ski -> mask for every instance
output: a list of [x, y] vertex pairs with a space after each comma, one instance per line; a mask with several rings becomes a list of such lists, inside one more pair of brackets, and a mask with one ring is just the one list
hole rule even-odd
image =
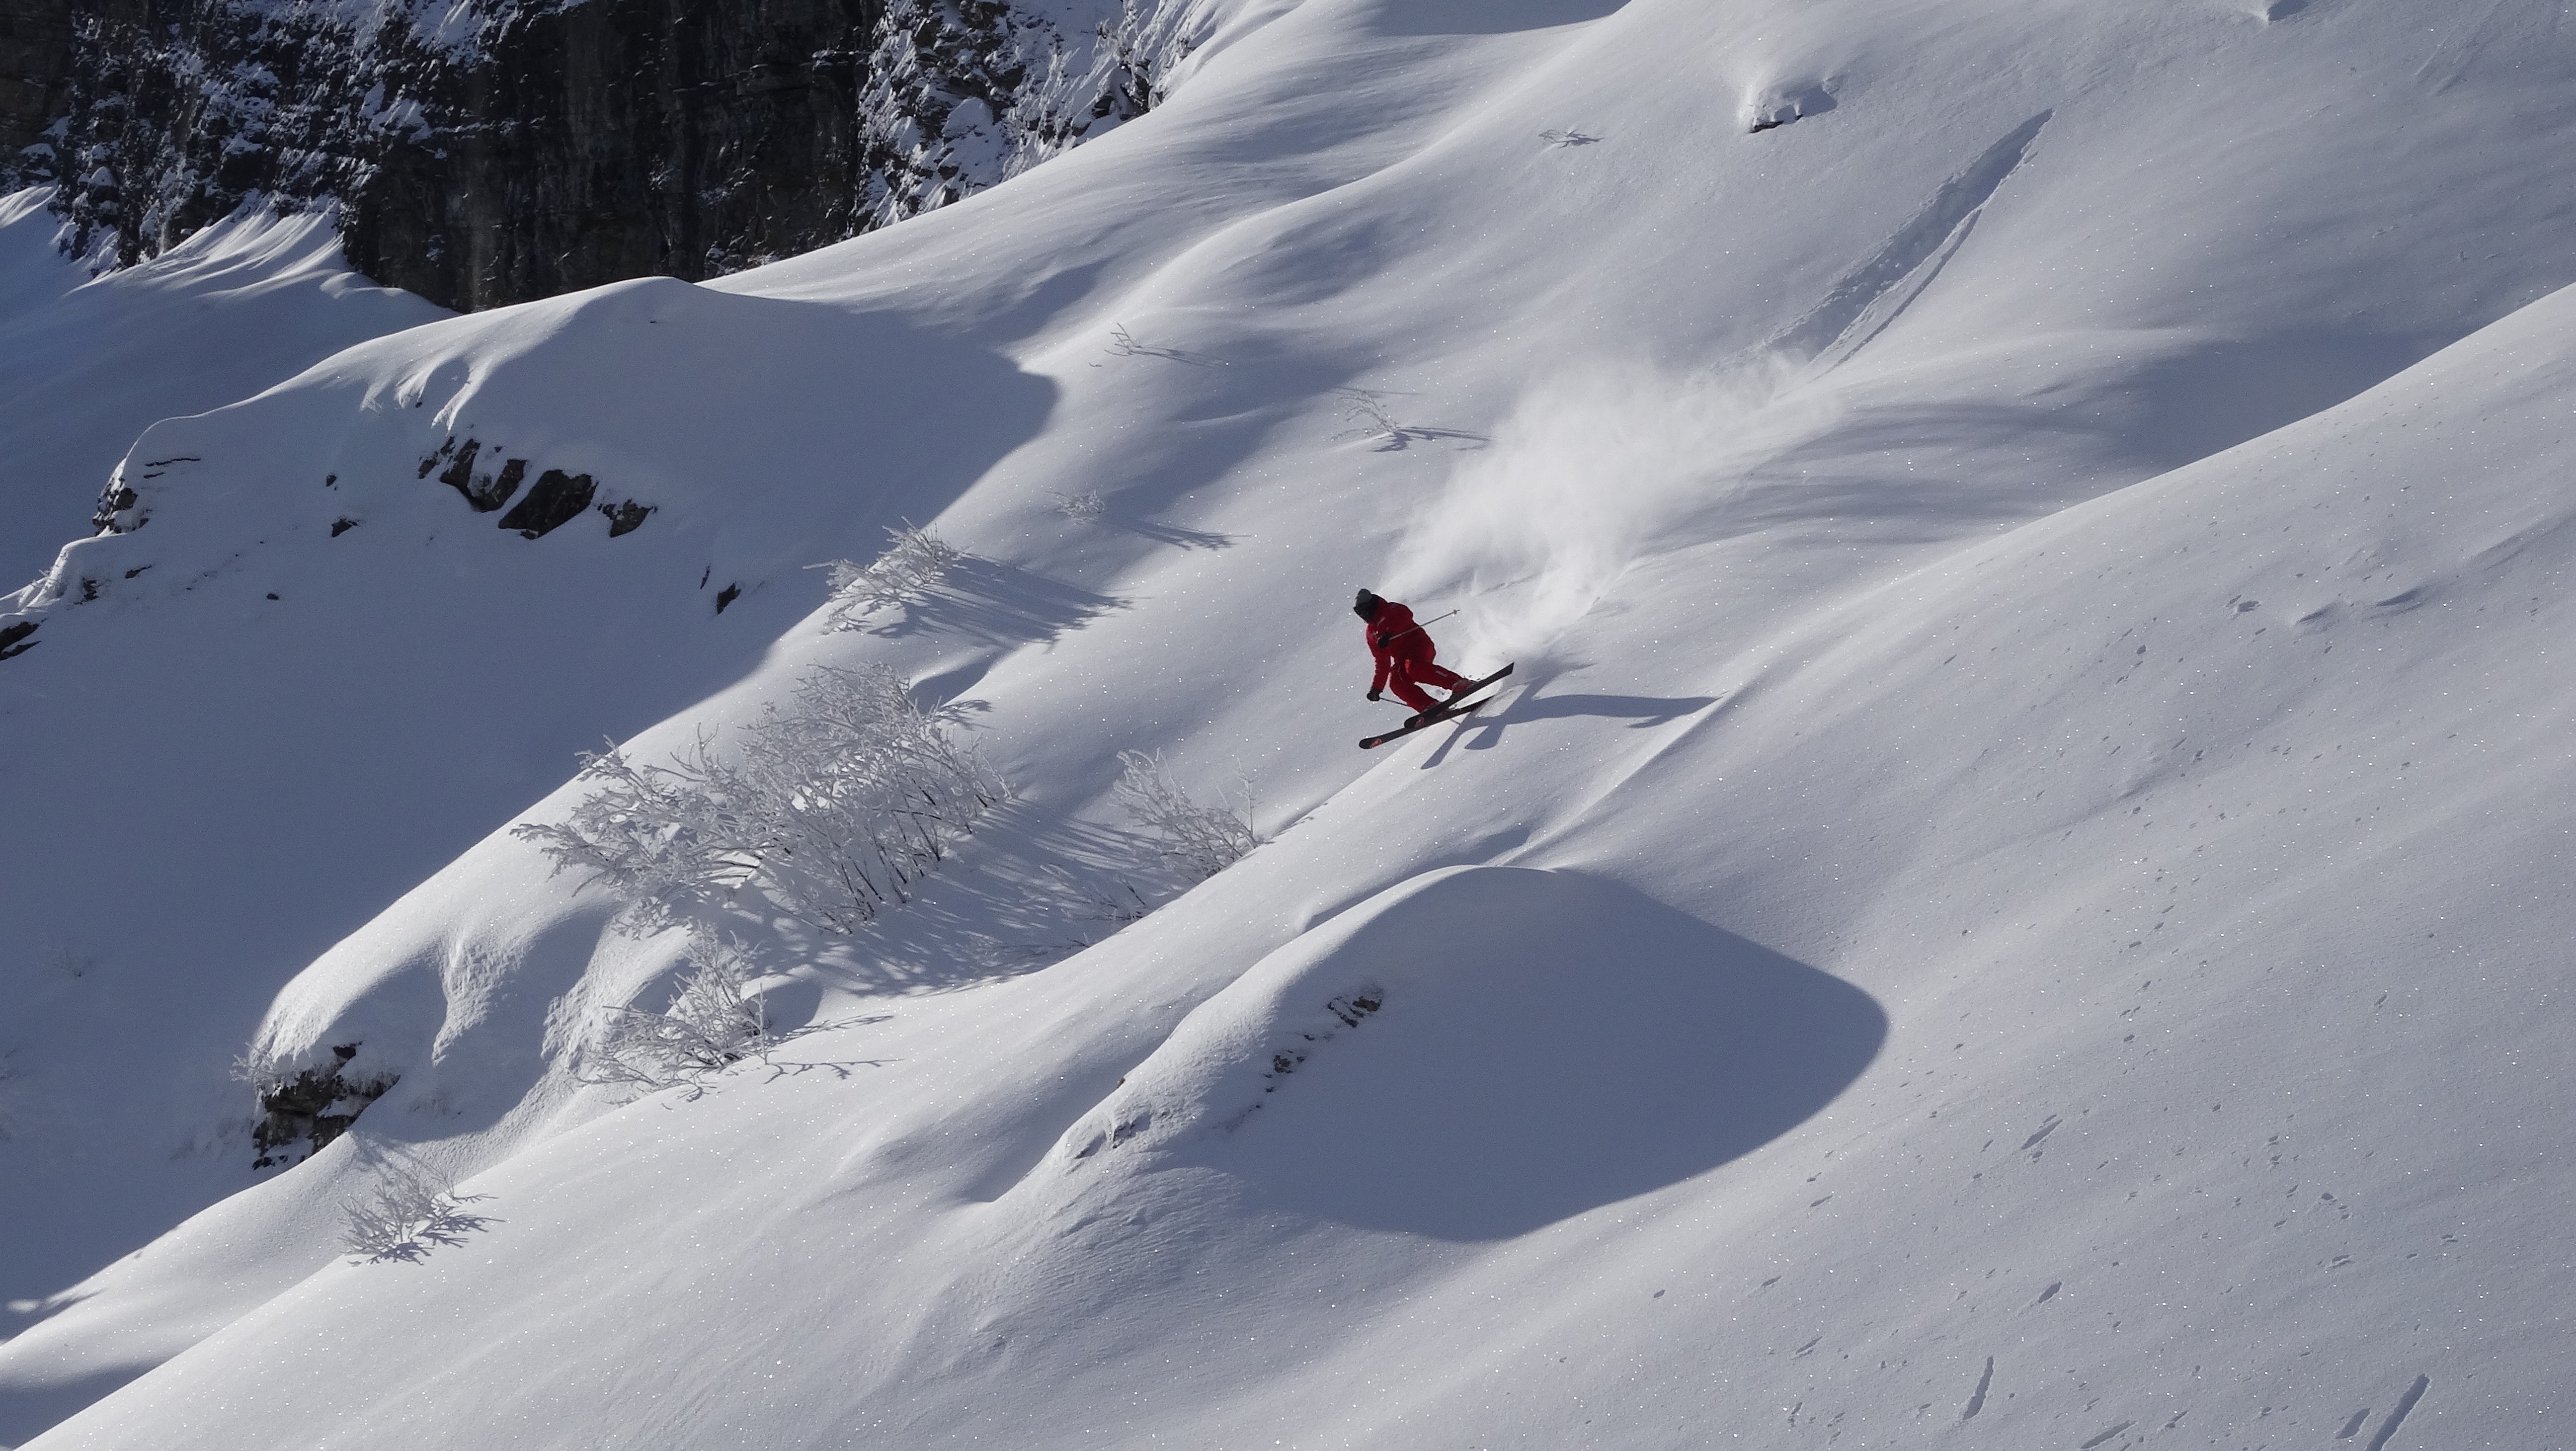
[[1415, 717], [1406, 725], [1395, 730], [1362, 739], [1359, 743], [1361, 749], [1370, 749], [1445, 721], [1458, 718], [1479, 708], [1488, 702], [1483, 700], [1467, 701], [1463, 698], [1478, 692], [1512, 673], [1514, 666], [1509, 664], [1483, 679], [1472, 682], [1452, 697], [1452, 701]]
[[1430, 713], [1414, 718], [1412, 723], [1394, 730], [1362, 739], [1359, 744], [1362, 749], [1370, 749], [1448, 720], [1460, 718], [1478, 709], [1487, 702], [1475, 701], [1454, 707], [1443, 706]]

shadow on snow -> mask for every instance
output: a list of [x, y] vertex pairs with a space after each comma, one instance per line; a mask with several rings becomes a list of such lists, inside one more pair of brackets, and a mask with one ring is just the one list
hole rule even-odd
[[1502, 1239], [1709, 1172], [1792, 1131], [1849, 1086], [1880, 1051], [1889, 1020], [1868, 993], [1608, 879], [1573, 872], [1485, 866], [1457, 872], [1394, 900], [1320, 952], [1283, 1001], [1321, 1009], [1336, 992], [1376, 991], [1384, 1008], [1321, 1042], [1301, 1042], [1302, 1058], [1233, 1130], [1211, 1133], [1178, 1152], [1240, 1180], [1250, 1208], [1455, 1241]]
[[935, 631], [987, 644], [1005, 646], [1052, 642], [1096, 617], [1127, 606], [1129, 601], [1084, 590], [1002, 562], [970, 556], [951, 567], [939, 583], [904, 604], [898, 616], [866, 626], [867, 632], [893, 638], [919, 631]]

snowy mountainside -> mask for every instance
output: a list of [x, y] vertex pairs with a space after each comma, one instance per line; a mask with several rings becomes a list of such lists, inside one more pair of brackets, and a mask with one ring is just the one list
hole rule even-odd
[[[6, 1142], [21, 1217], [71, 1248], [82, 1196], [122, 1195], [184, 1224], [99, 1274], [18, 1260], [33, 1314], [0, 1351], [25, 1426], [139, 1373], [38, 1445], [451, 1445], [997, 1443], [1684, 1445], [1817, 1443], [2522, 1445], [2553, 1420], [2569, 1270], [2549, 1213], [2569, 1086], [2551, 1033], [2569, 780], [2553, 648], [2568, 561], [2562, 422], [2570, 408], [2566, 21], [2548, 6], [2493, 4], [2438, 30], [2362, 4], [2066, 9], [1312, 0], [1209, 43], [1193, 84], [1143, 120], [953, 208], [712, 286], [638, 282], [379, 339], [227, 411], [158, 425], [127, 457], [131, 531], [82, 542], [18, 608], [46, 646], [0, 664], [21, 759], [69, 763], [119, 729], [152, 734], [119, 773], [0, 776], [12, 819], [119, 821], [126, 840], [12, 843], [9, 941], [80, 929], [131, 976], [48, 988], [45, 1024], [117, 1012], [182, 1081], [140, 1086], [32, 1034], [17, 1102], [96, 1105], [110, 1147], [34, 1132]], [[638, 940], [508, 826], [571, 809], [570, 752], [609, 734], [643, 759], [745, 727], [820, 665], [882, 664], [961, 712], [1015, 796], [905, 910], [846, 940], [735, 915], [799, 1040], [695, 1094], [628, 1103], [572, 1072], [600, 1008], [668, 996], [678, 935]], [[1114, 936], [1055, 885], [1115, 872], [1119, 751], [1162, 749], [1197, 792], [1251, 772], [1270, 843]], [[1520, 671], [1484, 714], [1367, 757], [1353, 585], [1448, 609], [1443, 659]], [[341, 1138], [286, 1172], [254, 1171], [227, 1060], [318, 1069], [342, 1046], [391, 1085]], [[851, 632], [824, 629], [817, 563], [909, 518], [974, 556], [948, 586]], [[458, 1182], [445, 1238], [375, 1263], [336, 1252], [336, 1207], [406, 1160]], [[529, 539], [499, 520], [546, 473], [592, 481], [584, 511]]]
[[[159, 721], [164, 731], [92, 772], [11, 771], [12, 814], [64, 824], [72, 839], [28, 843], [13, 938], [48, 948], [20, 970], [67, 1014], [146, 990], [171, 1000], [127, 1028], [128, 1043], [171, 1064], [171, 1083], [81, 1064], [74, 1041], [13, 1043], [37, 1126], [70, 1112], [158, 1160], [174, 1097], [211, 1111], [183, 1115], [186, 1175], [160, 1177], [160, 1191], [213, 1197], [256, 1178], [240, 1139], [248, 1089], [226, 1082], [232, 1054], [182, 1052], [214, 1020], [248, 1047], [277, 961], [308, 960], [560, 777], [571, 757], [722, 688], [806, 607], [768, 584], [805, 584], [813, 534], [862, 538], [907, 510], [928, 518], [986, 462], [960, 437], [1042, 408], [1042, 390], [985, 351], [949, 348], [881, 317], [715, 294], [664, 279], [449, 321], [386, 351], [353, 350], [255, 403], [153, 426], [113, 481], [134, 494], [115, 532], [78, 542], [28, 591], [39, 627], [14, 659], [9, 733], [20, 760], [83, 761]], [[168, 1213], [153, 1186], [128, 1183], [132, 1165], [54, 1127], [8, 1145], [47, 1167], [9, 1177], [25, 1218], [57, 1237], [26, 1268], [101, 1255], [99, 1216], [54, 1217], [36, 1206], [68, 1192], [117, 1204], [121, 1215]], [[595, 500], [534, 539], [506, 507], [478, 512], [449, 475], [469, 439], [485, 476], [527, 458], [517, 503], [558, 475], [586, 480]], [[666, 326], [689, 369], [670, 390], [614, 359]], [[721, 509], [725, 487], [802, 479], [826, 484], [752, 509]], [[599, 595], [604, 570], [660, 582], [622, 603]], [[765, 421], [781, 407], [841, 425], [782, 432]], [[275, 674], [249, 665], [264, 647], [305, 665]], [[628, 503], [649, 511], [625, 534], [606, 513]], [[379, 775], [387, 760], [438, 760], [436, 769]], [[575, 415], [601, 431], [565, 439], [559, 421]], [[141, 889], [154, 909], [123, 914], [115, 904]], [[68, 981], [55, 956], [100, 964]], [[78, 822], [122, 822], [117, 831], [69, 831]], [[860, 385], [884, 412], [849, 405]]]
[[215, 224], [147, 263], [98, 275], [56, 248], [62, 225], [44, 209], [45, 191], [32, 189], [0, 199], [0, 429], [0, 577], [12, 590], [43, 572], [62, 543], [84, 531], [104, 481], [136, 435], [159, 418], [202, 411], [236, 401], [350, 344], [434, 319], [440, 311], [407, 294], [372, 286], [343, 265], [327, 214], [237, 218]]

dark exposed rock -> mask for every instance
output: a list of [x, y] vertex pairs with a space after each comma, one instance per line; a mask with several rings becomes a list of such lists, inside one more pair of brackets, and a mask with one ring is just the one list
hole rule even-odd
[[29, 639], [39, 626], [38, 621], [22, 620], [15, 623], [0, 627], [0, 660], [4, 660], [32, 648], [36, 642]]
[[335, 1060], [329, 1067], [307, 1067], [291, 1078], [262, 1087], [257, 1095], [262, 1117], [252, 1130], [252, 1142], [259, 1155], [252, 1167], [263, 1168], [296, 1162], [325, 1147], [347, 1129], [365, 1108], [395, 1084], [395, 1076], [350, 1075], [347, 1070], [361, 1045], [354, 1043], [331, 1048]]
[[466, 491], [469, 500], [477, 510], [487, 512], [501, 507], [517, 492], [529, 462], [522, 459], [510, 459], [505, 462], [497, 477], [479, 481], [475, 487]]
[[639, 527], [654, 510], [656, 506], [644, 505], [632, 500], [599, 505], [599, 511], [611, 521], [609, 533], [610, 538], [619, 537]]
[[[448, 468], [440, 472], [440, 481], [456, 488], [471, 501], [474, 497], [471, 485], [473, 465], [480, 449], [479, 441], [469, 437], [456, 452]], [[485, 507], [478, 502], [478, 509]]]
[[552, 468], [541, 475], [526, 497], [499, 521], [499, 528], [518, 530], [525, 538], [536, 539], [583, 513], [590, 505], [596, 488], [590, 475], [570, 475]]
[[[418, 472], [423, 479], [438, 469], [440, 481], [456, 489], [477, 512], [495, 512], [517, 495], [531, 462], [524, 459], [507, 459], [496, 473], [476, 470], [477, 460], [491, 458], [498, 450], [486, 450], [478, 439], [450, 437], [419, 463]], [[592, 506], [598, 489], [592, 476], [547, 469], [532, 490], [499, 521], [499, 526], [535, 539], [570, 521]], [[597, 511], [610, 521], [610, 537], [617, 537], [637, 529], [656, 507], [631, 500], [597, 503]]]
[[142, 505], [141, 496], [128, 477], [128, 467], [140, 468], [135, 482], [157, 480], [179, 465], [203, 462], [196, 456], [174, 456], [138, 464], [120, 464], [103, 489], [91, 521], [97, 532], [111, 534], [130, 533], [148, 523], [149, 513]]
[[869, 32], [882, 7], [867, 0], [784, 0], [761, 6], [670, 6], [650, 0], [595, 0], [514, 26], [495, 38], [492, 62], [427, 76], [428, 129], [390, 138], [367, 185], [353, 194], [345, 228], [352, 259], [372, 276], [450, 305], [474, 309], [632, 277], [665, 274], [695, 280], [862, 231], [856, 136]]
[[334, 520], [331, 529], [331, 537], [336, 538], [350, 529], [357, 527], [360, 521], [350, 518], [342, 517]]
[[120, 266], [152, 255], [230, 213], [255, 193], [291, 208], [339, 195], [362, 177], [363, 102], [385, 64], [349, 42], [355, 32], [310, 8], [244, 0], [71, 0], [71, 41], [48, 123], [36, 144], [11, 161], [7, 182], [53, 182], [55, 210], [75, 225], [69, 246], [80, 253], [102, 246]]
[[719, 615], [743, 592], [738, 583], [729, 585], [719, 592], [716, 598], [716, 611]]
[[527, 467], [527, 460], [508, 459], [497, 473], [476, 473], [474, 467], [481, 445], [470, 437], [459, 447], [451, 437], [441, 450], [423, 463], [423, 474], [451, 449], [454, 453], [453, 461], [439, 475], [440, 481], [457, 489], [477, 512], [490, 512], [498, 509], [516, 493]]
[[0, 157], [11, 156], [38, 140], [40, 131], [57, 112], [58, 95], [72, 50], [73, 17], [71, 0], [0, 0]]
[[1765, 93], [1748, 101], [1747, 129], [1750, 134], [1758, 134], [1836, 109], [1837, 102], [1833, 92], [1835, 82], [1829, 81], [1773, 86]]
[[9, 95], [35, 95], [51, 126], [21, 160], [0, 151], [0, 183], [51, 182], [80, 249], [107, 243], [120, 263], [158, 252], [257, 194], [288, 208], [335, 200], [353, 266], [447, 305], [475, 309], [648, 274], [702, 279], [822, 245], [961, 198], [1156, 104], [1163, 75], [1196, 41], [1183, 0], [764, 0], [758, 4], [528, 0], [392, 0], [357, 8], [270, 0], [0, 0], [0, 16], [57, 38], [36, 79], [0, 96], [0, 127], [8, 126]]
[[123, 483], [121, 477], [113, 478], [103, 490], [91, 522], [95, 530], [102, 532], [126, 532], [132, 525], [121, 521], [119, 517], [134, 509], [139, 502], [138, 492]]

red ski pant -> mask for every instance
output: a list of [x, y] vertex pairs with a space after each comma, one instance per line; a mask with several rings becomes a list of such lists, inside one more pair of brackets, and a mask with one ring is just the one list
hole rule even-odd
[[1427, 685], [1453, 691], [1469, 683], [1468, 679], [1439, 665], [1428, 654], [1418, 657], [1396, 655], [1388, 661], [1388, 687], [1402, 701], [1418, 713], [1435, 708], [1435, 703], [1422, 687]]

